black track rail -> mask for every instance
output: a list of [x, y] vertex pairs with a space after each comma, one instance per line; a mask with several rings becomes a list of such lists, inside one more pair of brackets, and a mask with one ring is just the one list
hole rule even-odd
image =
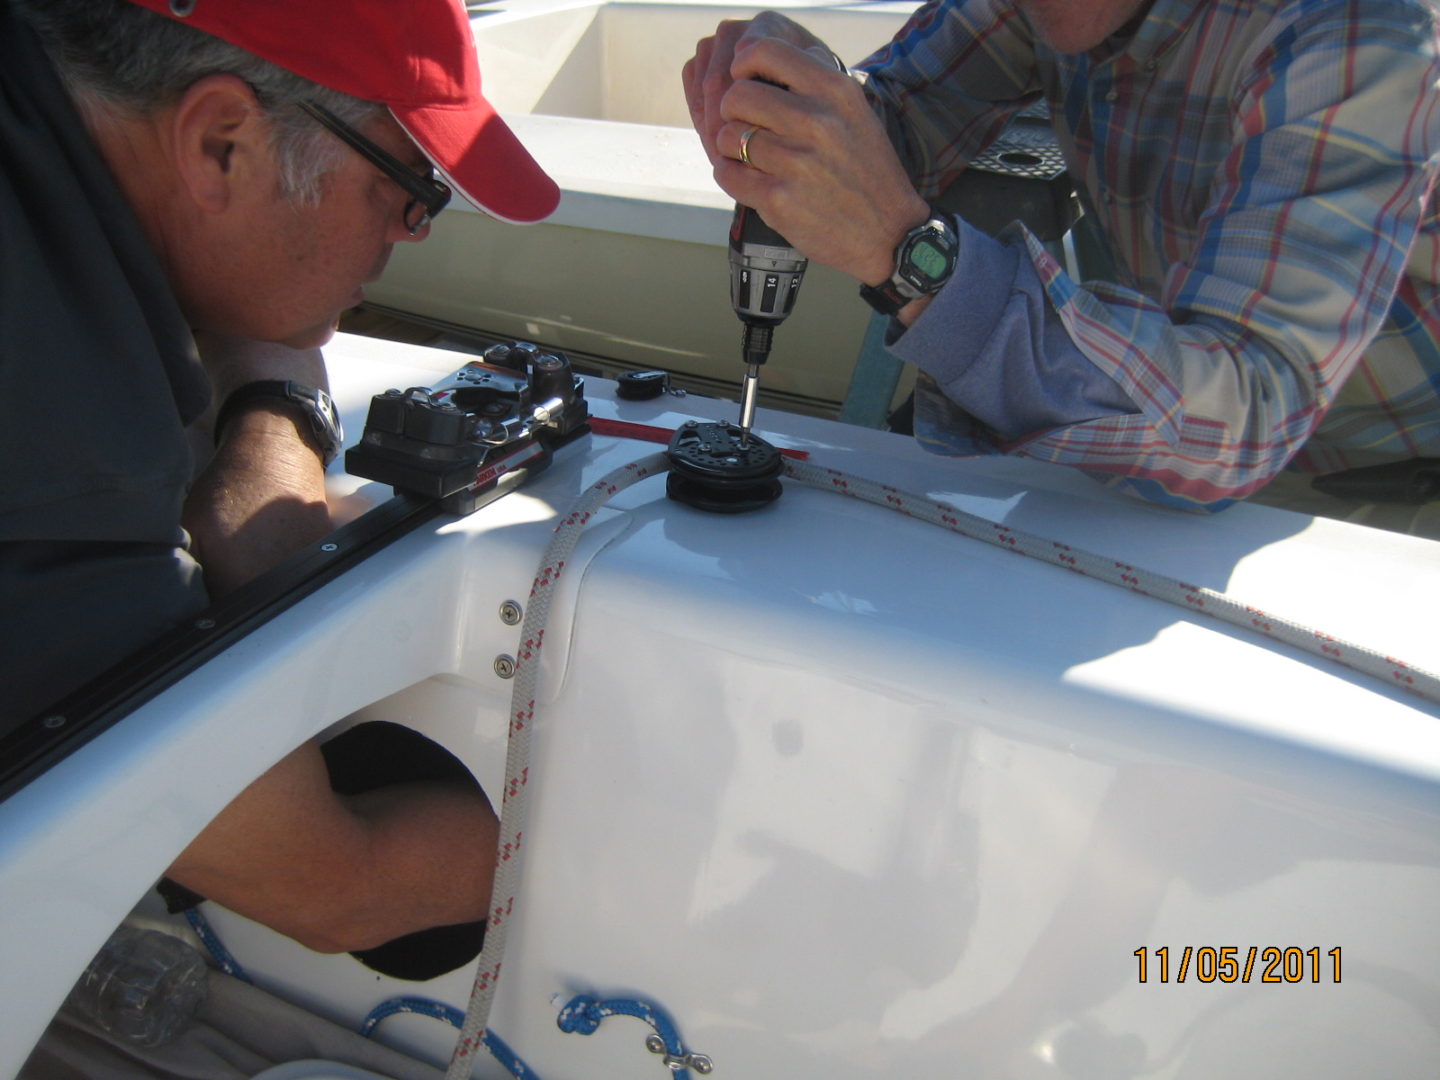
[[439, 503], [400, 494], [304, 549], [270, 571], [192, 617], [45, 710], [0, 735], [0, 801], [9, 796], [228, 647], [356, 565], [436, 516]]

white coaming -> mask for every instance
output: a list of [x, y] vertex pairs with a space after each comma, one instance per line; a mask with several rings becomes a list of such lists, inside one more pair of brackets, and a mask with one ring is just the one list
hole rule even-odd
[[[656, 3], [643, 0], [504, 0], [471, 13], [486, 96], [563, 191], [561, 204], [550, 224], [723, 247], [734, 205], [713, 181], [711, 167], [691, 125], [681, 86], [680, 67], [702, 37], [712, 34], [721, 19], [749, 17], [762, 9], [729, 3]], [[784, 0], [773, 5], [820, 35], [849, 63], [856, 63], [897, 31], [914, 6], [904, 2], [836, 3], [831, 0]]]

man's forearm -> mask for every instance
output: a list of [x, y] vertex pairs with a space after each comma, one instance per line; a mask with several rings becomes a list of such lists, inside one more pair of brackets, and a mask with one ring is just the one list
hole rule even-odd
[[203, 567], [212, 598], [224, 595], [331, 530], [321, 460], [302, 427], [304, 422], [280, 407], [256, 406], [235, 417], [228, 425], [223, 442], [191, 491], [181, 522], [191, 534], [195, 555]]
[[[212, 457], [192, 487], [181, 522], [190, 533], [212, 597], [221, 597], [331, 530], [326, 501], [322, 452], [301, 413], [281, 401], [255, 400], [228, 416]], [[320, 350], [295, 350], [277, 345], [204, 335], [196, 339], [215, 388], [216, 409], [239, 387], [261, 380], [293, 380], [323, 389], [327, 382]]]

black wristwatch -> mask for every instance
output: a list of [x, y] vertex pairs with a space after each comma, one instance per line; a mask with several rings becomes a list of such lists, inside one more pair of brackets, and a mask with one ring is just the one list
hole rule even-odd
[[337, 455], [343, 443], [343, 429], [334, 403], [327, 391], [286, 380], [260, 380], [243, 385], [230, 393], [217, 413], [214, 431], [215, 440], [218, 445], [226, 424], [247, 404], [258, 400], [279, 401], [293, 406], [304, 415], [320, 450], [323, 463], [327, 468]]
[[875, 286], [862, 285], [859, 291], [862, 298], [880, 314], [892, 316], [913, 300], [939, 292], [953, 274], [958, 256], [959, 236], [953, 223], [946, 215], [933, 212], [930, 219], [910, 230], [895, 249], [895, 270], [890, 279]]

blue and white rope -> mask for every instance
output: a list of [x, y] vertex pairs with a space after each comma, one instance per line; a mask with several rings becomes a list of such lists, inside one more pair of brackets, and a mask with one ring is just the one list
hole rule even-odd
[[197, 907], [191, 907], [184, 912], [187, 922], [224, 973], [247, 983], [253, 983], [252, 979], [224, 944]]
[[[370, 1011], [357, 1030], [363, 1036], [370, 1038], [381, 1021], [395, 1014], [417, 1014], [440, 1020], [461, 1029], [465, 1018], [461, 1010], [442, 1002], [414, 996], [403, 996], [386, 1000]], [[502, 1040], [490, 1030], [483, 1034], [482, 1041], [493, 1057], [517, 1080], [540, 1080], [539, 1076]]]

